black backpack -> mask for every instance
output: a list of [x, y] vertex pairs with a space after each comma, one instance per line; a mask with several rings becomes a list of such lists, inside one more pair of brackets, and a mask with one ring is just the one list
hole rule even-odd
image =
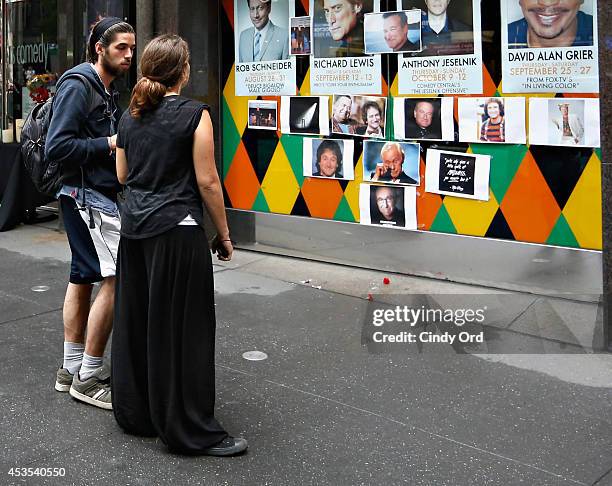
[[[54, 198], [61, 187], [62, 183], [61, 168], [60, 163], [45, 158], [45, 146], [47, 134], [53, 114], [53, 103], [54, 97], [51, 97], [44, 102], [36, 104], [29, 113], [24, 123], [21, 134], [21, 151], [24, 165], [36, 188], [40, 192]], [[86, 85], [90, 104], [88, 113], [92, 112], [96, 101], [90, 81], [82, 75], [74, 73], [63, 77], [58, 81], [56, 92], [64, 81], [69, 78], [78, 78]]]

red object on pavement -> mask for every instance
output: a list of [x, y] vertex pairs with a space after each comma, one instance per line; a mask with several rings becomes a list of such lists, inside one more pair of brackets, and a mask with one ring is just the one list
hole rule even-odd
[[384, 277], [383, 282], [386, 285], [390, 284], [390, 279], [388, 277]]

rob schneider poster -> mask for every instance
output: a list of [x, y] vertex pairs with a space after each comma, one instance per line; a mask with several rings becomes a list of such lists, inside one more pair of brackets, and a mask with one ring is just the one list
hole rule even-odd
[[292, 95], [296, 93], [296, 59], [289, 53], [289, 19], [295, 15], [294, 0], [252, 0], [248, 2], [244, 0], [234, 0], [235, 64], [235, 76], [236, 96], [281, 95]]
[[503, 92], [508, 93], [599, 93], [597, 30], [597, 9], [596, 0], [571, 0], [548, 2], [537, 0], [501, 0]]

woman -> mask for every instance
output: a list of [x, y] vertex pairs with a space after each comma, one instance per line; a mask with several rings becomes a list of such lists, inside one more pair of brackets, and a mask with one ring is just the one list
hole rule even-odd
[[120, 120], [117, 141], [117, 172], [119, 181], [125, 185], [125, 200], [121, 208], [122, 226], [118, 260], [114, 335], [112, 345], [112, 375], [113, 407], [116, 420], [126, 432], [139, 435], [159, 436], [172, 452], [224, 456], [240, 453], [248, 447], [244, 439], [230, 437], [214, 418], [214, 351], [215, 319], [211, 257], [202, 224], [202, 201], [207, 208], [218, 234], [218, 259], [231, 260], [233, 249], [226, 220], [221, 188], [214, 160], [213, 131], [207, 106], [180, 96], [181, 88], [187, 83], [190, 71], [188, 45], [176, 35], [163, 35], [152, 40], [145, 48], [140, 64], [142, 76], [133, 91], [129, 109]]
[[342, 152], [337, 142], [332, 140], [323, 140], [317, 149], [315, 166], [316, 170], [312, 175], [318, 177], [339, 178], [343, 178], [342, 165]]
[[362, 111], [365, 125], [357, 128], [356, 133], [360, 135], [382, 138], [384, 137], [383, 129], [381, 125], [382, 117], [380, 106], [376, 103], [372, 101], [369, 101], [364, 104]]
[[498, 99], [492, 98], [486, 101], [484, 120], [481, 129], [481, 133], [480, 140], [490, 142], [505, 142], [505, 134], [504, 107], [502, 101]]

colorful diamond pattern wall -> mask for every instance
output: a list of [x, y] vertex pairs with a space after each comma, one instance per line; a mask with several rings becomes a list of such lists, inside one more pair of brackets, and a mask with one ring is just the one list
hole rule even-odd
[[[425, 193], [424, 188], [425, 161], [421, 160], [421, 183], [417, 191], [417, 227], [421, 230], [589, 249], [601, 249], [602, 239], [601, 216], [601, 160], [599, 150], [517, 145], [474, 144], [470, 145], [451, 143], [446, 148], [491, 156], [489, 201], [477, 201]], [[234, 208], [352, 222], [359, 222], [359, 186], [362, 181], [361, 141], [355, 143], [355, 181], [343, 181], [314, 179], [302, 177], [302, 137], [247, 129], [247, 100], [252, 98], [235, 96], [233, 28], [233, 0], [223, 0], [224, 14], [222, 19], [223, 79], [222, 119], [223, 179], [227, 205]], [[499, 72], [499, 51], [494, 59], [486, 59], [489, 49], [484, 52], [483, 76], [483, 96], [504, 95]], [[297, 78], [299, 95], [311, 94], [308, 59], [298, 58]], [[383, 95], [398, 96], [396, 68], [390, 61], [387, 75], [383, 77]], [[296, 0], [296, 15], [307, 15], [307, 0]], [[489, 7], [483, 2], [483, 15], [498, 15], [493, 1]], [[551, 93], [531, 95], [525, 97], [556, 96]], [[279, 102], [281, 98], [265, 97]]]

